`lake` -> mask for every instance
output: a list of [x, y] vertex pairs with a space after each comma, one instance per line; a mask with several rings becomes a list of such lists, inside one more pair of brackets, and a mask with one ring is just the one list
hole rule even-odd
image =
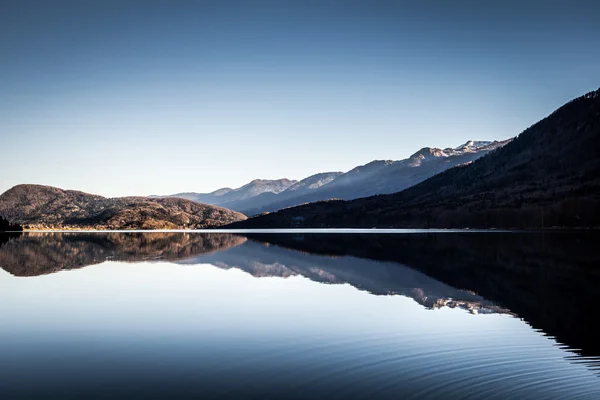
[[47, 398], [75, 399], [118, 398], [191, 398], [464, 399], [596, 399], [600, 398], [600, 345], [595, 307], [600, 303], [600, 259], [597, 234], [586, 232], [449, 232], [301, 231], [281, 233], [129, 232], [22, 233], [0, 235], [0, 397], [4, 399]]

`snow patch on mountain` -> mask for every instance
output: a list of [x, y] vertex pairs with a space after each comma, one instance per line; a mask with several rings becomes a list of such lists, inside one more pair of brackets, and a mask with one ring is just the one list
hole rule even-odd
[[454, 150], [461, 152], [472, 151], [474, 151], [482, 148], [488, 146], [494, 142], [490, 141], [478, 141], [470, 140], [468, 141], [462, 145], [455, 148]]
[[416, 167], [421, 166], [423, 163], [442, 158], [464, 155], [471, 153], [488, 152], [505, 145], [513, 139], [511, 139], [504, 141], [478, 141], [470, 140], [463, 144], [455, 148], [446, 148], [444, 149], [427, 147], [423, 148], [409, 157], [407, 161], [411, 166]]

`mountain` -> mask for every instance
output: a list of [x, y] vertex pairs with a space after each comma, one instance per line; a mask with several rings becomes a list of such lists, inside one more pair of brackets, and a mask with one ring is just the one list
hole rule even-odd
[[[407, 159], [398, 161], [388, 160], [376, 160], [364, 165], [359, 166], [345, 173], [339, 172], [326, 172], [313, 175], [299, 181], [285, 179], [273, 180], [255, 180], [237, 189], [223, 188], [207, 194], [188, 192], [162, 197], [177, 197], [224, 207], [250, 215], [273, 211], [301, 204], [334, 198], [349, 200], [373, 195], [394, 193], [416, 184], [436, 174], [454, 166], [470, 162], [510, 142], [510, 139], [505, 141], [469, 141], [459, 147], [442, 149], [426, 147], [420, 150]], [[160, 196], [150, 196], [155, 198]]]
[[271, 180], [256, 179], [241, 187], [236, 189], [226, 188], [222, 188], [210, 193], [199, 193], [191, 192], [181, 193], [165, 196], [152, 196], [149, 198], [166, 197], [174, 197], [181, 198], [213, 205], [218, 205], [229, 208], [226, 204], [238, 201], [249, 199], [265, 193], [277, 194], [285, 190], [291, 186], [297, 183], [297, 181], [284, 178], [283, 179]]
[[[375, 160], [365, 165], [359, 166], [345, 173], [329, 173], [330, 180], [308, 190], [300, 191], [292, 191], [297, 184], [275, 196], [263, 197], [258, 197], [250, 201], [232, 203], [229, 208], [235, 209], [247, 215], [253, 215], [263, 212], [275, 211], [284, 208], [301, 204], [334, 198], [348, 200], [380, 194], [387, 194], [397, 192], [414, 185], [438, 173], [455, 166], [473, 161], [498, 148], [510, 142], [510, 139], [503, 141], [470, 141], [456, 148], [448, 148], [444, 149], [425, 147], [408, 158], [400, 161], [386, 160]], [[305, 179], [309, 180], [318, 175]]]
[[[451, 227], [491, 228], [600, 227], [600, 89], [569, 102], [539, 122], [527, 129], [509, 143], [472, 162], [445, 171], [399, 193], [375, 196], [348, 201], [336, 200], [319, 202], [283, 210], [230, 225], [237, 228], [332, 227], [399, 227], [404, 228]], [[412, 156], [414, 162], [424, 161], [431, 157], [431, 151], [421, 151]]]
[[190, 192], [184, 192], [172, 195], [167, 196], [153, 195], [147, 197], [151, 198], [155, 198], [174, 197], [181, 198], [204, 203], [209, 204], [213, 204], [208, 202], [209, 201], [214, 202], [219, 200], [214, 200], [220, 197], [233, 190], [234, 189], [228, 188], [222, 188], [213, 192], [204, 194], [200, 193]]
[[0, 195], [0, 216], [31, 229], [173, 229], [214, 227], [245, 219], [243, 214], [226, 209], [178, 198], [156, 198], [134, 197], [109, 198], [77, 191], [65, 190], [48, 186], [34, 185], [18, 185]]
[[344, 173], [340, 172], [326, 172], [324, 173], [319, 173], [308, 177], [302, 180], [287, 188], [281, 195], [285, 196], [285, 194], [296, 193], [296, 194], [309, 192], [308, 191], [317, 189], [331, 182]]
[[[333, 181], [338, 177], [344, 173], [340, 172], [326, 172], [313, 175], [295, 183], [280, 193], [266, 192], [254, 197], [235, 201], [227, 203], [227, 207], [236, 210], [247, 210], [252, 214], [256, 214], [266, 209], [270, 210], [274, 207], [284, 208], [287, 204], [297, 204], [296, 199], [304, 197], [328, 184]], [[282, 206], [277, 206], [283, 202], [287, 202]]]

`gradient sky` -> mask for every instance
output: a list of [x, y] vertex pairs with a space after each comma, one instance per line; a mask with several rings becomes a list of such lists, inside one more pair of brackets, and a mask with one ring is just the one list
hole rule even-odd
[[224, 186], [237, 187], [255, 178], [281, 178], [300, 179], [317, 172], [347, 170], [375, 159], [403, 159], [424, 146], [454, 147], [470, 139], [489, 140], [511, 138], [567, 101], [600, 87], [600, 5], [595, 1], [502, 1], [395, 1], [135, 1], [50, 1], [2, 0], [0, 4], [0, 130], [2, 150], [0, 192], [20, 183], [39, 183], [111, 196], [161, 194], [189, 191], [211, 191]]

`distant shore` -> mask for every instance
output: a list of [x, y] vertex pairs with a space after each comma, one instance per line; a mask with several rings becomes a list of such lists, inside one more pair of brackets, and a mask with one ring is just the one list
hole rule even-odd
[[67, 228], [25, 228], [21, 231], [0, 231], [0, 233], [19, 233], [23, 232], [32, 233], [88, 232], [107, 233], [115, 232], [124, 233], [148, 233], [157, 232], [192, 233], [196, 232], [215, 233], [221, 232], [240, 233], [250, 232], [271, 233], [451, 233], [455, 232], [465, 233], [510, 232], [557, 232], [580, 231], [599, 231], [600, 227], [560, 227], [538, 228], [509, 228], [505, 229], [493, 228], [400, 228], [390, 228], [386, 227], [378, 228], [258, 228], [254, 229], [218, 228], [194, 229], [114, 229], [66, 227]]

